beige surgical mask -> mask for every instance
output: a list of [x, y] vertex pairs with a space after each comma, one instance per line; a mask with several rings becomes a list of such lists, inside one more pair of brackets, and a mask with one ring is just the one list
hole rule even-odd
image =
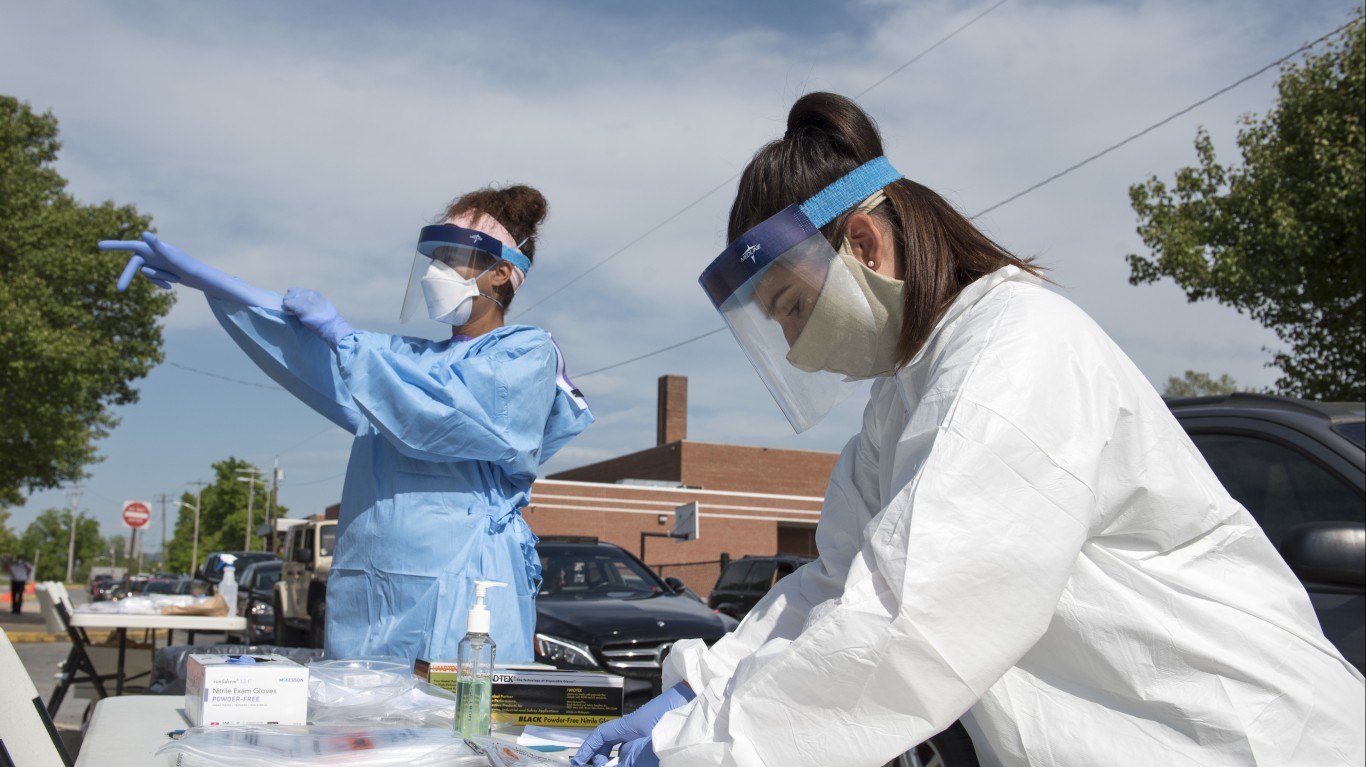
[[[853, 280], [828, 278], [812, 309], [812, 314], [787, 355], [787, 360], [798, 369], [809, 372], [822, 370], [840, 373], [853, 378], [871, 378], [885, 376], [894, 372], [898, 360], [897, 347], [902, 325], [904, 283], [877, 272], [855, 259], [849, 242], [845, 238], [830, 269], [845, 269]], [[858, 212], [869, 212], [886, 198], [880, 190], [855, 207]], [[841, 288], [832, 290], [831, 285], [848, 286], [852, 281], [853, 293]]]

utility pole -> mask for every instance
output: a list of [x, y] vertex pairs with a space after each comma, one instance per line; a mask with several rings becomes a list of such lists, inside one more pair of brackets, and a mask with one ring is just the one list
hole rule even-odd
[[276, 524], [275, 511], [277, 503], [278, 485], [283, 478], [283, 472], [279, 467], [278, 455], [274, 460], [274, 465], [272, 475], [272, 485], [269, 503], [268, 522], [269, 530], [268, 534], [269, 548], [272, 553], [276, 553]]
[[172, 498], [163, 492], [158, 498], [162, 508], [161, 518], [162, 538], [160, 557], [162, 568], [164, 571], [167, 552], [167, 516], [166, 505]]
[[70, 505], [70, 527], [67, 564], [65, 582], [70, 584], [73, 580], [74, 549], [76, 526], [76, 514], [82, 492], [78, 481], [69, 492]]

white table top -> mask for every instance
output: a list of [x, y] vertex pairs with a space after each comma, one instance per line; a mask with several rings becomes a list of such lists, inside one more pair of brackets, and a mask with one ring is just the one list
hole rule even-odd
[[133, 613], [95, 612], [83, 612], [79, 610], [71, 613], [70, 625], [78, 627], [91, 628], [107, 628], [162, 629], [208, 631], [237, 631], [246, 630], [246, 617], [141, 614]]
[[88, 725], [75, 763], [76, 767], [144, 767], [155, 764], [155, 750], [169, 741], [168, 732], [191, 727], [184, 713], [184, 695], [134, 695], [104, 698], [97, 703]]
[[[155, 751], [169, 741], [168, 732], [192, 727], [184, 711], [184, 695], [131, 695], [105, 698], [97, 703], [86, 730], [74, 767], [144, 767], [161, 764], [155, 760]], [[568, 764], [573, 751], [566, 750], [544, 754], [557, 763]], [[521, 728], [495, 733], [495, 737], [515, 742]]]

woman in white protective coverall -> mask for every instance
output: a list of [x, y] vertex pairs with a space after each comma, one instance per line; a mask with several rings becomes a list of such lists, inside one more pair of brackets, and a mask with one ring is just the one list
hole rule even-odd
[[284, 296], [252, 286], [196, 261], [148, 233], [142, 241], [102, 241], [100, 248], [135, 253], [120, 282], [123, 287], [139, 272], [167, 288], [173, 281], [204, 291], [222, 326], [261, 369], [319, 413], [355, 435], [343, 490], [326, 600], [326, 654], [333, 658], [376, 656], [455, 658], [478, 579], [505, 583], [487, 594], [499, 662], [530, 662], [540, 568], [532, 532], [520, 515], [540, 465], [594, 420], [584, 400], [566, 376], [563, 361], [549, 334], [538, 327], [504, 324], [505, 309], [531, 268], [538, 228], [548, 212], [545, 197], [527, 185], [472, 191], [449, 205], [439, 222], [421, 229], [400, 320], [408, 321], [425, 305], [428, 317], [451, 327], [450, 337], [440, 340], [357, 331], [317, 291], [290, 289]]
[[701, 283], [793, 425], [800, 431], [824, 415], [848, 379], [875, 379], [860, 433], [846, 445], [834, 470], [817, 531], [819, 559], [779, 582], [736, 629], [710, 648], [695, 640], [676, 644], [663, 669], [666, 692], [631, 715], [599, 726], [573, 760], [600, 765], [616, 743], [623, 766], [878, 766], [963, 719], [982, 763], [996, 765], [1361, 765], [1366, 698], [1362, 677], [1324, 637], [1304, 590], [1248, 512], [1229, 496], [1141, 372], [1087, 315], [1042, 284], [1036, 267], [1005, 252], [933, 192], [892, 169], [872, 120], [847, 98], [816, 92], [795, 102], [784, 137], [761, 148], [741, 178], [729, 222], [730, 246], [703, 273]]

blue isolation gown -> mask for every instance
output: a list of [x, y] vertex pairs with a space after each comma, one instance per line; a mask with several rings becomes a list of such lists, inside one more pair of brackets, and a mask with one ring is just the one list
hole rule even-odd
[[212, 310], [235, 341], [276, 382], [355, 437], [347, 469], [326, 602], [326, 657], [391, 656], [451, 661], [464, 634], [476, 580], [500, 581], [508, 587], [489, 589], [487, 597], [499, 662], [533, 661], [534, 601], [541, 579], [535, 536], [520, 515], [540, 465], [592, 422], [591, 412], [565, 376], [558, 351], [545, 330], [525, 325], [506, 326], [476, 338], [458, 337], [440, 341], [359, 331], [341, 340], [335, 352], [291, 315], [210, 298]]

